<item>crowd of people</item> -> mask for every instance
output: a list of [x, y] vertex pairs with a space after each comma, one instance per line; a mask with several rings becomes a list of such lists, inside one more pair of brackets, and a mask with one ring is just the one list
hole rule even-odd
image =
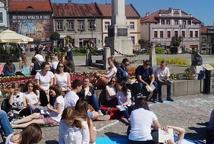
[[[35, 80], [29, 81], [22, 87], [16, 83], [9, 85], [5, 91], [8, 96], [8, 104], [4, 104], [3, 108], [6, 112], [0, 110], [0, 122], [6, 138], [6, 144], [14, 143], [21, 144], [27, 144], [38, 143], [42, 138], [42, 132], [39, 125], [55, 126], [59, 124], [59, 144], [84, 144], [95, 143], [96, 139], [96, 129], [93, 123], [94, 120], [108, 120], [112, 118], [120, 118], [125, 124], [129, 125], [128, 134], [128, 139], [130, 144], [146, 144], [155, 143], [155, 136], [152, 136], [154, 132], [161, 128], [161, 126], [156, 115], [149, 109], [148, 101], [154, 102], [158, 101], [163, 104], [162, 91], [162, 85], [167, 85], [167, 93], [166, 100], [173, 101], [172, 96], [172, 81], [170, 78], [170, 72], [166, 62], [162, 61], [157, 69], [153, 70], [148, 60], [143, 61], [143, 64], [137, 67], [135, 73], [136, 82], [132, 83], [129, 82], [129, 76], [128, 68], [130, 61], [126, 58], [123, 59], [121, 64], [116, 63], [114, 57], [108, 57], [109, 70], [103, 74], [95, 73], [93, 81], [89, 76], [83, 80], [76, 79], [71, 81], [70, 73], [75, 71], [74, 61], [71, 48], [67, 47], [64, 54], [54, 54], [49, 56], [43, 57], [40, 51], [36, 52], [30, 65], [28, 63], [24, 54], [20, 63], [21, 74], [26, 75], [35, 75]], [[185, 130], [181, 128], [167, 125], [166, 129], [170, 128], [178, 133], [177, 143], [181, 144], [184, 143], [184, 136]], [[9, 76], [17, 74], [13, 63], [9, 62], [4, 68], [3, 72], [5, 76]], [[19, 133], [14, 133], [12, 128], [23, 128], [23, 131]], [[209, 129], [213, 133], [213, 113]], [[98, 97], [96, 91], [97, 87], [102, 91]], [[165, 143], [171, 144], [175, 142], [170, 140]]]

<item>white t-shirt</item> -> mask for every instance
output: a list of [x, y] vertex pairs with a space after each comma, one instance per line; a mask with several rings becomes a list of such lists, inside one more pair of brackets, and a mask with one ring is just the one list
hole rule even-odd
[[35, 105], [39, 104], [39, 96], [34, 93], [35, 92], [29, 92], [31, 93], [26, 92], [25, 95], [26, 101], [27, 99], [27, 104], [30, 105]]
[[107, 76], [109, 80], [109, 81], [114, 77], [115, 77], [117, 72], [117, 68], [115, 66], [108, 71], [107, 72]]
[[69, 92], [65, 94], [64, 98], [65, 104], [65, 108], [70, 107], [75, 107], [76, 103], [79, 99], [79, 96], [73, 91], [69, 91]]
[[57, 107], [57, 106], [61, 108], [61, 109], [60, 113], [58, 113], [51, 111], [49, 115], [52, 119], [58, 122], [60, 122], [62, 113], [64, 109], [64, 105], [65, 105], [63, 96], [58, 96], [56, 99], [55, 103], [54, 104], [54, 109], [58, 108]]
[[64, 88], [67, 89], [68, 87], [68, 81], [69, 73], [65, 72], [61, 74], [55, 74], [56, 83], [60, 88]]
[[126, 103], [127, 106], [131, 106], [132, 103], [131, 98], [131, 92], [129, 89], [126, 96], [124, 93], [125, 92], [119, 91], [116, 93], [116, 96], [118, 100], [118, 104], [120, 105], [124, 105]]
[[82, 124], [83, 128], [81, 129], [76, 127], [72, 127], [67, 124], [66, 123], [66, 122], [62, 120], [61, 122], [60, 120], [59, 133], [59, 143], [62, 144], [89, 144], [90, 139], [90, 135], [88, 126], [87, 121], [82, 121]]
[[156, 115], [151, 111], [143, 109], [144, 108], [139, 108], [131, 112], [130, 118], [129, 118], [131, 126], [130, 135], [129, 133], [128, 139], [135, 141], [143, 141], [152, 140], [151, 131], [151, 127], [154, 121], [158, 120], [157, 119]]
[[42, 72], [37, 72], [37, 73], [35, 77], [36, 80], [39, 80], [39, 83], [41, 87], [45, 90], [49, 90], [51, 79], [55, 78], [54, 77], [54, 74], [50, 71], [48, 71], [45, 76], [44, 74], [43, 76]]
[[160, 79], [166, 79], [166, 77], [170, 77], [170, 74], [169, 69], [170, 68], [166, 67], [163, 69], [162, 70], [159, 66], [159, 68], [157, 68], [155, 72], [155, 76], [159, 78]]
[[53, 61], [51, 67], [52, 65], [52, 68], [56, 70], [58, 65], [59, 61]]
[[106, 91], [108, 94], [107, 95], [107, 99], [108, 101], [111, 100], [111, 96], [116, 96], [116, 90], [114, 86], [113, 87], [109, 85], [106, 86]]
[[20, 110], [24, 108], [25, 94], [21, 92], [20, 92], [15, 95], [13, 95], [13, 101], [12, 106], [15, 108], [21, 109]]

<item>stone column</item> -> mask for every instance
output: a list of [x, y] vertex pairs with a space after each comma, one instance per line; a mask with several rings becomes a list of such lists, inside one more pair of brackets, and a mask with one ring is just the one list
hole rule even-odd
[[155, 44], [152, 44], [150, 50], [150, 62], [152, 67], [156, 67], [157, 66], [157, 62], [155, 48]]
[[105, 47], [104, 52], [104, 68], [107, 70], [109, 66], [108, 63], [108, 59], [111, 55], [111, 51], [110, 47]]

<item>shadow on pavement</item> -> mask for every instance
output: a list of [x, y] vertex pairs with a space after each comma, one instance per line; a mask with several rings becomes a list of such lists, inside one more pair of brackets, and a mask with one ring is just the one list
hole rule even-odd
[[206, 129], [206, 124], [205, 126], [206, 123], [202, 124], [198, 124], [198, 125], [203, 126], [205, 127], [197, 127], [199, 128], [193, 127], [189, 127], [190, 130], [195, 131], [195, 133], [187, 133], [185, 134], [185, 138], [193, 140], [204, 140], [205, 139]]
[[44, 143], [47, 144], [58, 144], [58, 141], [54, 140], [48, 140]]

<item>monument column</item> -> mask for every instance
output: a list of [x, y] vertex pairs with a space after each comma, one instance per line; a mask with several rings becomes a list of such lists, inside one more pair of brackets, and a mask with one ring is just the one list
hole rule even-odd
[[112, 14], [111, 25], [108, 30], [108, 37], [106, 40], [106, 45], [111, 48], [111, 54], [114, 55], [132, 55], [133, 53], [133, 46], [132, 41], [129, 35], [129, 31], [127, 23], [127, 21], [125, 13], [125, 0], [112, 0]]

